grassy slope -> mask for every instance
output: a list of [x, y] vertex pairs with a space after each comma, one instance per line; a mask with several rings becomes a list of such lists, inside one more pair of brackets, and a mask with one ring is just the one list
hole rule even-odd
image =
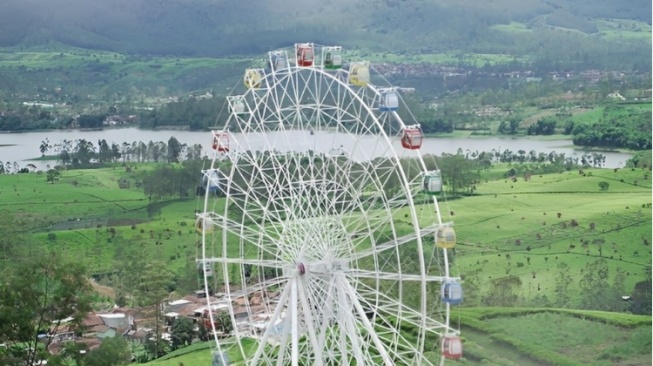
[[[550, 175], [534, 176], [527, 182], [520, 179], [516, 182], [505, 180], [492, 181], [479, 186], [478, 192], [481, 196], [452, 202], [455, 206], [459, 245], [458, 266], [462, 274], [477, 270], [482, 279], [496, 278], [508, 273], [518, 275], [522, 280], [526, 289], [533, 291], [540, 285], [543, 294], [551, 295], [555, 265], [557, 261], [563, 261], [570, 265], [574, 279], [578, 279], [585, 264], [596, 260], [599, 256], [599, 246], [610, 264], [611, 274], [619, 267], [628, 272], [626, 294], [640, 280], [645, 265], [649, 265], [651, 260], [650, 247], [643, 244], [643, 240], [651, 236], [651, 209], [642, 208], [642, 204], [651, 203], [651, 182], [642, 178], [649, 171], [611, 170], [589, 170], [593, 176], [581, 176], [576, 171]], [[608, 181], [611, 187], [602, 193], [598, 186], [599, 181]], [[573, 218], [580, 224], [575, 229], [568, 225]], [[581, 239], [589, 240], [588, 248], [583, 248]], [[632, 185], [636, 179], [640, 182], [638, 186]], [[590, 229], [590, 223], [596, 224], [594, 230]], [[562, 223], [568, 224], [567, 228], [562, 228]], [[524, 263], [519, 269], [517, 263]]]
[[[585, 264], [599, 258], [599, 246], [610, 264], [611, 274], [618, 267], [628, 272], [626, 294], [634, 286], [651, 260], [650, 247], [643, 244], [651, 232], [651, 209], [642, 209], [643, 204], [651, 203], [651, 181], [643, 177], [648, 171], [622, 169], [615, 173], [611, 170], [586, 170], [593, 176], [581, 176], [576, 171], [533, 177], [527, 182], [520, 179], [516, 182], [501, 179], [478, 185], [477, 196], [443, 203], [442, 211], [454, 211], [459, 244], [456, 265], [462, 275], [478, 271], [480, 279], [487, 280], [511, 273], [521, 277], [525, 288], [533, 291], [539, 283], [543, 294], [551, 294], [556, 261], [564, 261], [571, 266], [573, 276], [577, 279]], [[38, 229], [33, 236], [43, 245], [56, 245], [71, 256], [85, 258], [92, 271], [99, 273], [110, 271], [113, 266], [113, 259], [129, 246], [148, 258], [169, 262], [171, 270], [180, 273], [188, 261], [195, 258], [198, 237], [193, 228], [195, 209], [202, 209], [202, 202], [194, 198], [180, 201], [176, 200], [148, 206], [148, 201], [140, 189], [118, 189], [118, 179], [122, 177], [134, 180], [137, 173], [127, 173], [123, 167], [94, 170], [65, 171], [60, 181], [54, 184], [46, 183], [45, 175], [28, 174], [14, 175], [0, 175], [0, 208], [5, 212], [16, 213], [19, 219]], [[48, 242], [46, 228], [54, 223], [59, 225], [49, 229], [57, 236], [54, 242]], [[598, 186], [599, 181], [609, 181], [610, 189], [602, 192]], [[114, 239], [106, 228], [107, 224], [116, 229]], [[568, 225], [573, 218], [580, 224], [574, 228]], [[580, 239], [590, 241], [584, 249]]]
[[[465, 345], [464, 352], [465, 357], [457, 364], [468, 365], [476, 364], [509, 366], [514, 365], [526, 366], [555, 365], [587, 365], [608, 366], [622, 364], [634, 366], [650, 365], [651, 331], [651, 317], [601, 312], [519, 308], [463, 308], [455, 311], [462, 326]], [[176, 366], [180, 364], [208, 364], [211, 358], [207, 343], [200, 343], [190, 347], [174, 352], [161, 359], [148, 363], [157, 366]], [[229, 353], [231, 361], [239, 361], [239, 355], [231, 348]]]
[[[643, 239], [651, 237], [651, 209], [641, 209], [642, 204], [651, 203], [651, 181], [643, 177], [649, 170], [619, 170], [591, 169], [583, 176], [576, 171], [533, 177], [528, 183], [520, 179], [516, 182], [501, 179], [480, 184], [476, 196], [443, 203], [442, 210], [453, 211], [459, 240], [456, 265], [462, 274], [478, 271], [482, 280], [503, 276], [506, 272], [520, 276], [524, 284], [524, 296], [530, 296], [539, 283], [544, 294], [551, 294], [555, 261], [563, 261], [570, 265], [575, 285], [586, 263], [596, 260], [599, 254], [597, 240], [603, 240], [603, 257], [609, 258], [611, 274], [619, 267], [628, 272], [625, 293], [641, 278], [644, 266], [651, 262], [650, 247], [643, 245]], [[69, 255], [84, 260], [94, 272], [100, 273], [112, 270], [116, 256], [128, 246], [150, 259], [158, 259], [169, 263], [169, 268], [178, 273], [183, 273], [187, 261], [194, 261], [197, 236], [192, 226], [194, 210], [202, 207], [197, 199], [165, 202], [148, 208], [148, 201], [140, 189], [118, 189], [117, 180], [122, 177], [135, 181], [136, 173], [130, 173], [121, 167], [94, 170], [65, 171], [60, 181], [54, 184], [46, 183], [44, 174], [0, 175], [0, 209], [17, 214], [18, 219], [39, 228], [32, 234], [41, 245], [56, 246]], [[493, 332], [497, 329], [509, 329], [498, 320], [492, 323], [480, 322], [496, 328], [487, 329], [478, 323], [482, 317], [472, 310], [462, 309], [460, 313], [461, 324], [476, 329], [470, 332], [468, 349], [471, 357], [485, 358], [496, 364], [529, 364], [522, 357], [515, 349], [531, 354], [540, 352], [510, 339], [528, 339], [518, 333], [519, 327], [501, 336], [474, 338], [474, 334]], [[582, 341], [563, 350], [558, 343], [547, 344], [543, 358], [560, 352], [579, 357], [575, 362], [585, 363], [595, 345]], [[611, 328], [605, 328], [600, 331], [616, 334], [599, 345], [626, 357], [632, 347], [637, 347], [636, 339], [627, 340], [626, 335]], [[524, 317], [527, 327], [536, 327], [540, 324], [564, 324], [566, 317], [556, 320]], [[50, 242], [44, 229], [48, 223], [58, 223], [76, 228], [50, 231], [56, 235], [54, 242]], [[210, 358], [207, 352], [197, 352], [188, 361], [176, 360], [191, 364]], [[560, 224], [573, 218], [579, 222], [579, 227], [563, 229]], [[106, 229], [107, 223], [116, 229], [116, 237], [112, 239]], [[599, 181], [610, 182], [608, 191], [599, 191]], [[580, 237], [590, 241], [588, 249], [581, 248]], [[97, 218], [101, 221], [68, 221], [77, 218], [86, 219]], [[142, 165], [136, 171], [150, 169], [149, 165]], [[504, 346], [494, 347], [491, 342], [500, 342]], [[594, 231], [588, 227], [592, 221], [595, 225]], [[512, 319], [517, 325], [522, 317]], [[626, 324], [618, 321], [610, 326]], [[520, 245], [515, 244], [516, 239], [522, 240]], [[507, 167], [496, 167], [497, 172]], [[518, 269], [519, 262], [526, 264]]]

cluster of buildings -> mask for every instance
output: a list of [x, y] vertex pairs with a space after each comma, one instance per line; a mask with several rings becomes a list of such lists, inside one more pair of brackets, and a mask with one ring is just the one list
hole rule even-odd
[[[62, 350], [65, 343], [71, 341], [85, 344], [89, 350], [98, 348], [104, 338], [120, 336], [135, 344], [144, 344], [147, 339], [155, 340], [155, 329], [154, 308], [138, 309], [122, 308], [116, 307], [110, 311], [104, 312], [90, 312], [83, 318], [81, 331], [74, 329], [71, 323], [72, 318], [65, 319], [55, 322], [50, 331], [51, 341], [49, 347], [50, 353], [57, 354]], [[211, 327], [210, 320], [218, 322], [220, 312], [228, 313], [229, 305], [229, 298], [224, 294], [218, 294], [207, 299], [205, 291], [198, 291], [193, 294], [162, 304], [163, 318], [159, 326], [162, 339], [171, 340], [171, 327], [175, 320], [183, 317], [191, 319], [196, 325], [196, 329], [203, 324], [210, 332]], [[275, 306], [279, 293], [271, 293], [261, 292], [246, 298], [241, 294], [232, 294], [231, 298], [236, 322], [233, 325], [240, 333], [255, 337], [259, 331], [264, 330], [271, 315], [269, 306]], [[270, 301], [264, 301], [264, 297], [269, 297]], [[42, 339], [49, 336], [42, 334]], [[208, 313], [214, 314], [211, 318]]]

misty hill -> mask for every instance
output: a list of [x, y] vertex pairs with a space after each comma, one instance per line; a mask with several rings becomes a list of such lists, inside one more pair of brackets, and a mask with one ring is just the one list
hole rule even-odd
[[[254, 54], [303, 41], [397, 52], [445, 52], [458, 51], [482, 53], [535, 54], [552, 50], [582, 57], [578, 52], [585, 52], [587, 58], [601, 52], [624, 53], [634, 49], [650, 55], [650, 40], [600, 37], [602, 21], [615, 18], [651, 23], [651, 2], [647, 0], [501, 0], [488, 1], [468, 0], [257, 0], [240, 1], [227, 0], [4, 0], [0, 14], [0, 47], [27, 47], [52, 43], [124, 53], [193, 56], [214, 56]], [[582, 43], [592, 39], [592, 46]], [[629, 25], [618, 23], [617, 28]]]

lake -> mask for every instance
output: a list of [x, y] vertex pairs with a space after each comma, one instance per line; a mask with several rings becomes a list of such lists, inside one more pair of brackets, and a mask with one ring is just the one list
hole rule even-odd
[[[170, 130], [145, 130], [132, 127], [90, 131], [82, 130], [66, 130], [13, 133], [0, 133], [0, 161], [4, 163], [8, 161], [18, 163], [22, 168], [29, 160], [40, 156], [39, 146], [44, 139], [49, 139], [50, 144], [61, 143], [64, 139], [71, 140], [85, 139], [97, 146], [98, 140], [104, 139], [110, 144], [115, 143], [120, 145], [124, 142], [131, 143], [135, 141], [142, 141], [147, 144], [150, 140], [156, 142], [160, 141], [167, 142], [173, 135], [180, 143], [190, 145], [201, 144], [208, 154], [212, 137], [210, 132], [206, 132]], [[571, 140], [539, 140], [535, 139], [491, 136], [493, 137], [425, 137], [421, 150], [422, 154], [429, 154], [456, 153], [458, 149], [474, 151], [511, 150], [515, 153], [519, 150], [542, 152], [547, 153], [554, 151], [558, 153], [564, 153], [568, 156], [576, 155], [580, 157], [587, 151], [580, 148], [573, 148]], [[317, 131], [312, 135], [305, 131], [291, 131], [290, 141], [302, 141], [302, 145], [313, 147], [317, 146], [316, 151], [320, 151], [319, 146], [321, 141], [325, 141], [330, 147], [333, 140], [339, 138], [338, 133], [323, 131]], [[616, 152], [601, 152], [606, 158], [606, 168], [615, 168], [623, 166], [632, 154]], [[42, 170], [47, 165], [53, 162], [39, 161], [29, 161]]]

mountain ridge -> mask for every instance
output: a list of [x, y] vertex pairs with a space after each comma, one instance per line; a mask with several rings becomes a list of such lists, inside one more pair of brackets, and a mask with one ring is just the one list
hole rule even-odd
[[[614, 4], [607, 0], [495, 0], [490, 2], [431, 0], [367, 0], [354, 2], [345, 0], [254, 0], [243, 2], [224, 0], [147, 0], [136, 2], [125, 0], [100, 1], [52, 0], [47, 3], [37, 0], [6, 0], [0, 19], [0, 47], [21, 47], [58, 42], [71, 46], [124, 53], [214, 57], [238, 54], [255, 54], [299, 41], [310, 40], [323, 43], [383, 50], [418, 51], [426, 47], [432, 52], [467, 51], [491, 51], [493, 47], [514, 48], [513, 53], [531, 52], [538, 47], [522, 45], [548, 36], [551, 27], [565, 27], [589, 34], [596, 33], [595, 19], [615, 17], [651, 23], [651, 3], [640, 0], [627, 0]], [[535, 29], [532, 36], [496, 32], [491, 27], [519, 22]]]

